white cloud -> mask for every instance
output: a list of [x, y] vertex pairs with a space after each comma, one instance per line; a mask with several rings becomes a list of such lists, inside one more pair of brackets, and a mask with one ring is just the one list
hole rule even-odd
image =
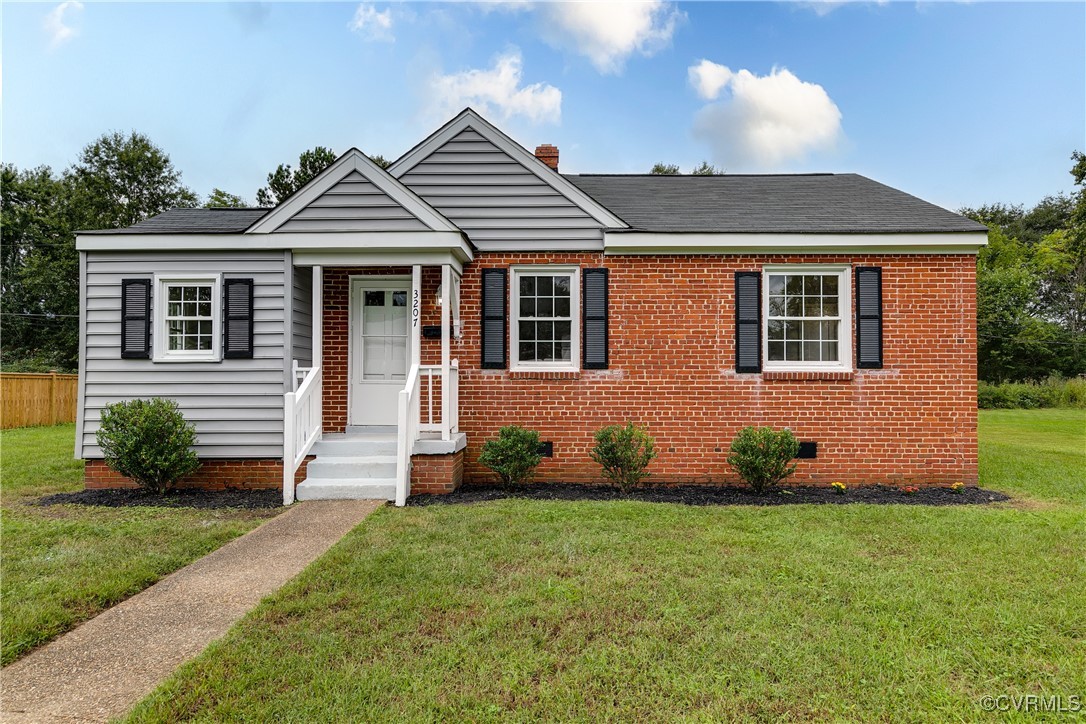
[[506, 120], [514, 116], [524, 117], [535, 123], [544, 122], [558, 123], [561, 117], [561, 90], [544, 82], [521, 87], [522, 73], [522, 58], [519, 50], [515, 49], [496, 58], [493, 69], [474, 69], [447, 75], [438, 74], [431, 79], [430, 88], [433, 111], [442, 116], [448, 116], [469, 105], [485, 115], [493, 114]]
[[[842, 6], [851, 4], [856, 5], [870, 2], [872, 0], [805, 0], [800, 2], [796, 2], [795, 5], [815, 12], [818, 16], [823, 17], [829, 14]], [[890, 0], [874, 0], [874, 4], [880, 5], [885, 5]]]
[[621, 72], [628, 57], [636, 52], [649, 57], [670, 44], [677, 24], [687, 16], [669, 3], [658, 0], [620, 2], [559, 2], [547, 3], [539, 7], [540, 21], [544, 23], [543, 37], [551, 44], [586, 57], [602, 73], [616, 74]]
[[729, 68], [703, 58], [699, 64], [688, 69], [688, 79], [700, 97], [706, 100], [712, 100], [718, 97], [721, 90], [731, 81], [733, 74]]
[[532, 0], [475, 0], [475, 3], [485, 12], [495, 11], [515, 13], [534, 9], [536, 3]]
[[733, 72], [727, 67], [704, 61], [688, 69], [689, 81], [701, 97], [709, 100], [718, 98], [726, 88], [731, 93], [719, 101], [705, 106], [695, 116], [693, 135], [711, 146], [715, 161], [730, 168], [772, 168], [801, 159], [811, 152], [833, 148], [842, 135], [841, 112], [822, 86], [803, 81], [786, 69], [774, 68], [769, 75], [758, 76], [745, 69]]
[[53, 49], [70, 40], [79, 33], [76, 29], [65, 23], [65, 15], [68, 11], [79, 12], [83, 10], [83, 3], [78, 0], [67, 0], [58, 5], [45, 16], [44, 23], [44, 28], [50, 37], [50, 45]]
[[373, 3], [359, 3], [352, 20], [347, 24], [350, 30], [357, 33], [368, 40], [390, 42], [394, 42], [394, 36], [392, 31], [393, 21], [391, 7], [379, 13]]

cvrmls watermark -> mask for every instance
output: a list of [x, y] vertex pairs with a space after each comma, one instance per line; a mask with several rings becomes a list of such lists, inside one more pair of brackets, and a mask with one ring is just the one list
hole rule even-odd
[[1082, 697], [1078, 695], [1051, 695], [1047, 696], [1031, 694], [1009, 695], [984, 696], [980, 698], [979, 705], [984, 711], [993, 712], [1024, 712], [1077, 713], [1086, 711]]

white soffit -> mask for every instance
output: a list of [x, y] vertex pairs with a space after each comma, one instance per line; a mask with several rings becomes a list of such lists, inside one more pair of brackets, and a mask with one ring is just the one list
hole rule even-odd
[[608, 232], [604, 234], [605, 254], [728, 254], [751, 253], [974, 253], [987, 244], [987, 233], [830, 234], [678, 233], [643, 232]]

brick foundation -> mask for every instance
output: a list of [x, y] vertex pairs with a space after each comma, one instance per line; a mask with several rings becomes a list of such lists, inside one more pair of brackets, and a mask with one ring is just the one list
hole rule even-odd
[[411, 494], [443, 494], [453, 492], [459, 488], [463, 482], [464, 462], [464, 450], [455, 453], [446, 455], [412, 455]]
[[[278, 489], [282, 487], [283, 463], [278, 459], [208, 459], [203, 461], [199, 470], [179, 482], [177, 488], [196, 488], [210, 490], [239, 489]], [[134, 481], [110, 469], [103, 460], [95, 459], [85, 461], [84, 477], [85, 489], [132, 488], [138, 487]], [[295, 485], [305, 480], [308, 462], [314, 458], [308, 455], [295, 474]]]

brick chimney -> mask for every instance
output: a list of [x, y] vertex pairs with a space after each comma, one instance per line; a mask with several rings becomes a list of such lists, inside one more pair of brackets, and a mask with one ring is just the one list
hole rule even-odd
[[550, 144], [544, 144], [538, 146], [535, 150], [535, 156], [545, 163], [548, 166], [556, 171], [558, 170], [559, 156], [559, 152], [558, 148]]

